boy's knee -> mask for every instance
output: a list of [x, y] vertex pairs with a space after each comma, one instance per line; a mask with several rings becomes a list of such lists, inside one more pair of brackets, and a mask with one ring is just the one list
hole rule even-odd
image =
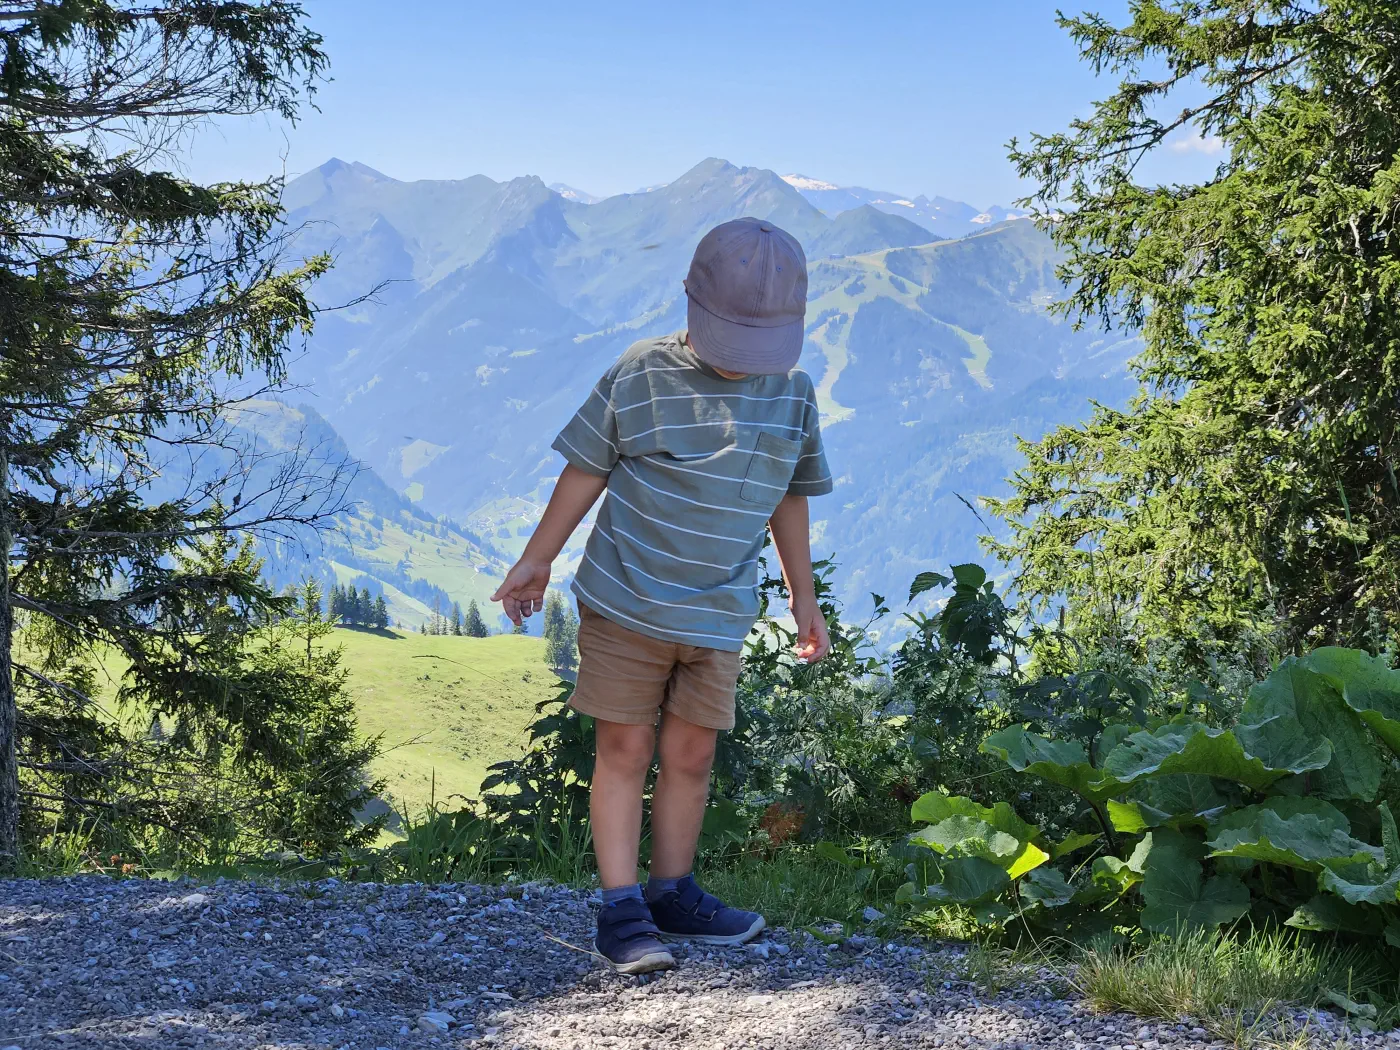
[[688, 734], [685, 740], [669, 739], [663, 732], [660, 753], [660, 763], [662, 771], [694, 778], [707, 778], [712, 767], [715, 753], [716, 734]]
[[654, 727], [649, 725], [632, 725], [598, 722], [597, 726], [596, 741], [597, 760], [599, 764], [617, 772], [640, 776], [651, 766], [656, 748]]

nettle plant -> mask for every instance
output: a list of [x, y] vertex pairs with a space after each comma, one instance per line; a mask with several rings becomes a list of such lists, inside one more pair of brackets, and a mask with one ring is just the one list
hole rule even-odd
[[[911, 844], [928, 847], [927, 861], [910, 865], [900, 897], [919, 906], [961, 904], [982, 922], [999, 923], [1014, 917], [1059, 928], [1109, 926], [1134, 918], [1147, 931], [1170, 934], [1245, 920], [1376, 937], [1400, 949], [1400, 839], [1389, 803], [1379, 797], [1400, 753], [1400, 672], [1362, 651], [1331, 647], [1287, 659], [1252, 689], [1234, 726], [1219, 728], [1182, 716], [1146, 725], [1109, 724], [1088, 748], [1080, 739], [1046, 736], [1016, 724], [988, 736], [981, 748], [1015, 770], [1072, 791], [1097, 818], [1098, 827], [1051, 844], [1003, 802], [991, 808], [933, 792], [918, 799], [911, 815], [925, 826], [911, 835]], [[1092, 844], [1098, 851], [1063, 871], [1051, 862], [1081, 854]]]

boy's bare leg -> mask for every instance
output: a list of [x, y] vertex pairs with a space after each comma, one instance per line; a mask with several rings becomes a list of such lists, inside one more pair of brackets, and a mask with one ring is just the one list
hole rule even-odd
[[591, 828], [601, 887], [612, 889], [637, 883], [637, 878], [644, 783], [656, 749], [655, 726], [617, 723], [598, 719], [595, 723], [596, 759], [590, 799]]
[[691, 872], [706, 805], [718, 730], [697, 725], [665, 711], [662, 716], [660, 736], [660, 765], [652, 802], [652, 844], [650, 874], [654, 879], [678, 878]]

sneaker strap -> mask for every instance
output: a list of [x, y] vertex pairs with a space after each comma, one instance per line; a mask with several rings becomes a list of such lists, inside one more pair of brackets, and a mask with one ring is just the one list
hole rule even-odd
[[657, 937], [659, 932], [647, 908], [642, 902], [630, 899], [626, 899], [606, 906], [602, 918], [611, 935], [621, 940], [630, 940], [642, 937]]
[[725, 906], [719, 899], [701, 889], [692, 878], [687, 878], [677, 888], [678, 904], [681, 909], [706, 921], [711, 920]]

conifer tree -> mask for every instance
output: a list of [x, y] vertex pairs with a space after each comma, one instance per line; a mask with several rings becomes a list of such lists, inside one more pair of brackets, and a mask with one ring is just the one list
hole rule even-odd
[[380, 629], [387, 629], [389, 625], [389, 615], [386, 600], [382, 594], [376, 597], [374, 605], [374, 615], [373, 626]]
[[296, 593], [296, 606], [297, 634], [304, 640], [306, 663], [308, 670], [313, 666], [312, 646], [316, 639], [323, 637], [333, 629], [323, 616], [322, 597], [319, 584], [314, 578], [307, 577]]
[[475, 600], [471, 600], [466, 611], [463, 631], [465, 635], [475, 638], [483, 638], [489, 636], [489, 631], [482, 617], [478, 606]]
[[578, 666], [577, 643], [579, 622], [578, 617], [573, 608], [566, 605], [564, 624], [560, 632], [556, 655], [557, 662], [553, 665], [559, 670], [572, 671]]
[[[1066, 254], [1058, 270], [1069, 292], [1056, 309], [1076, 321], [1111, 323], [1141, 334], [1145, 347], [1132, 366], [1142, 389], [1125, 409], [1095, 405], [1091, 418], [1024, 445], [1012, 497], [992, 503], [1012, 533], [991, 547], [1018, 570], [1017, 589], [1048, 607], [1067, 594], [1073, 623], [1122, 647], [1165, 637], [1184, 641], [1188, 658], [1204, 669], [1217, 651], [1249, 650], [1257, 668], [1267, 667], [1278, 637], [1287, 651], [1325, 644], [1374, 644], [1400, 627], [1400, 345], [1400, 222], [1396, 159], [1400, 154], [1400, 14], [1393, 3], [1280, 3], [1270, 0], [1133, 3], [1121, 22], [1095, 16], [1060, 18], [1087, 63], [1120, 79], [1116, 90], [1064, 130], [1012, 146], [1012, 160], [1035, 189], [1028, 203]], [[1218, 154], [1206, 177], [1167, 184], [1148, 182], [1152, 153], [1197, 140]]]
[[[315, 318], [307, 286], [330, 262], [323, 256], [286, 268], [287, 240], [279, 225], [279, 182], [200, 184], [170, 172], [171, 138], [192, 125], [217, 116], [274, 112], [291, 119], [326, 67], [321, 38], [305, 27], [302, 8], [291, 2], [206, 3], [201, 0], [86, 0], [60, 3], [0, 1], [5, 48], [0, 83], [0, 447], [0, 660], [0, 868], [15, 861], [26, 798], [75, 821], [102, 817], [68, 774], [105, 732], [86, 696], [85, 654], [103, 646], [123, 654], [129, 689], [157, 698], [189, 728], [227, 700], [227, 688], [189, 670], [202, 666], [205, 596], [226, 597], [246, 623], [274, 614], [284, 603], [245, 573], [178, 561], [196, 540], [220, 532], [279, 531], [328, 518], [343, 506], [334, 478], [283, 475], [267, 498], [239, 503], [229, 491], [234, 478], [251, 476], [238, 462], [163, 503], [148, 498], [149, 485], [163, 473], [165, 449], [205, 445], [230, 455], [228, 424], [248, 396], [274, 389], [285, 379], [285, 349]], [[17, 610], [33, 625], [41, 647], [18, 652], [12, 638]]]
[[460, 603], [454, 602], [452, 608], [450, 623], [450, 633], [454, 636], [462, 636], [463, 615]]

